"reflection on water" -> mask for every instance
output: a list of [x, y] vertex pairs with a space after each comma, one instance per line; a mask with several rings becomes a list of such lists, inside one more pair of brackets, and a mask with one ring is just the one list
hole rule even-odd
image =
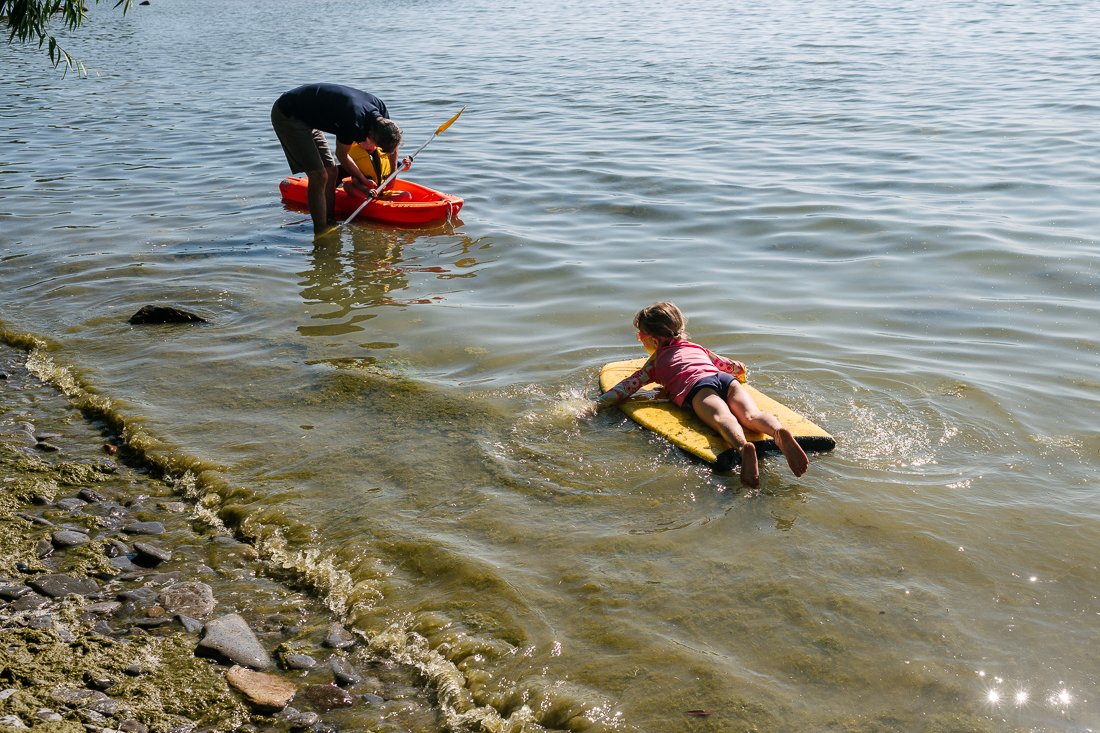
[[[377, 316], [367, 311], [377, 306], [398, 305], [424, 305], [444, 300], [445, 296], [437, 294], [424, 297], [400, 297], [397, 292], [409, 289], [409, 273], [432, 275], [440, 280], [475, 277], [480, 263], [473, 254], [475, 247], [472, 238], [455, 231], [463, 223], [457, 220], [429, 229], [405, 230], [390, 227], [354, 228], [346, 235], [324, 237], [316, 241], [308, 257], [310, 268], [299, 273], [302, 298], [311, 320], [331, 321], [323, 325], [299, 325], [297, 331], [304, 336], [337, 336], [365, 330], [361, 324]], [[415, 249], [430, 246], [430, 239], [443, 237], [450, 247], [460, 249], [463, 255], [450, 266], [415, 264], [422, 259]], [[377, 348], [377, 344], [367, 344], [367, 348]]]

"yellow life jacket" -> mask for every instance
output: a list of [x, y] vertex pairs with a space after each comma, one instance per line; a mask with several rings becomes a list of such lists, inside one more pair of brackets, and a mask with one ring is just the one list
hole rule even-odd
[[349, 156], [365, 176], [372, 179], [375, 183], [379, 183], [391, 174], [390, 157], [376, 150], [369, 152], [355, 143], [350, 148], [348, 152]]

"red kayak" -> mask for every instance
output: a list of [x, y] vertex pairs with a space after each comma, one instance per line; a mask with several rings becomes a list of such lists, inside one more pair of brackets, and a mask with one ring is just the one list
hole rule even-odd
[[[383, 196], [371, 202], [359, 212], [356, 219], [366, 219], [401, 225], [422, 225], [456, 217], [464, 202], [462, 198], [434, 190], [407, 180], [397, 179]], [[279, 184], [284, 203], [308, 208], [307, 179], [303, 177], [288, 177]], [[336, 191], [335, 214], [342, 219], [350, 215], [362, 204], [364, 197], [348, 194], [341, 185]]]

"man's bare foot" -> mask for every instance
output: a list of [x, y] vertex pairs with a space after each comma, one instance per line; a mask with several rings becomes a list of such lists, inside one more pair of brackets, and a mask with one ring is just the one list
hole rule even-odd
[[748, 442], [740, 448], [741, 460], [741, 468], [740, 475], [741, 483], [750, 487], [755, 487], [759, 485], [759, 471], [755, 444]]
[[808, 456], [787, 428], [781, 428], [774, 436], [776, 444], [787, 460], [789, 468], [796, 477], [803, 475], [808, 468]]

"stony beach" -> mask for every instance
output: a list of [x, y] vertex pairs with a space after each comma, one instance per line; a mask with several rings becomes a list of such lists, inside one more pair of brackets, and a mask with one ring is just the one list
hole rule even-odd
[[209, 731], [361, 730], [384, 731], [436, 731], [443, 728], [435, 705], [414, 669], [371, 653], [367, 642], [351, 632], [293, 577], [276, 577], [253, 547], [207, 517], [156, 468], [144, 465], [117, 435], [73, 407], [63, 395], [28, 371], [25, 351], [0, 344], [0, 730], [172, 732]]

